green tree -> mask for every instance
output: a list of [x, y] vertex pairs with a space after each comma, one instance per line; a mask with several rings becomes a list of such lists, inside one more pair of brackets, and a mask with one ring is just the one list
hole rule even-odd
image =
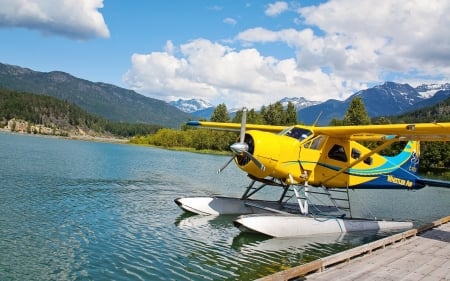
[[[248, 124], [263, 124], [263, 120], [261, 116], [258, 112], [253, 109], [252, 109], [247, 112], [247, 117], [246, 119]], [[238, 110], [232, 120], [233, 123], [241, 123], [243, 110]]]
[[365, 108], [365, 107], [364, 103], [361, 97], [357, 97], [353, 98], [345, 115], [343, 121], [344, 125], [366, 125], [370, 124], [370, 119]]
[[342, 120], [341, 120], [334, 118], [330, 121], [329, 125], [332, 126], [342, 126], [344, 125]]
[[421, 142], [421, 158], [420, 167], [424, 170], [431, 169], [429, 168], [449, 167], [450, 161], [450, 143], [432, 142]]
[[391, 122], [388, 118], [384, 117], [380, 117], [376, 120], [375, 124], [379, 125], [390, 124], [391, 124]]
[[[242, 118], [243, 110], [238, 110], [235, 114], [232, 120], [230, 121], [233, 123], [241, 123]], [[251, 123], [249, 122], [248, 121], [248, 112], [247, 114], [247, 123]]]
[[286, 120], [284, 110], [282, 105], [279, 101], [274, 104], [270, 104], [267, 108], [264, 106], [261, 110], [262, 117], [264, 122], [264, 124], [271, 125], [285, 125]]
[[288, 102], [287, 108], [285, 114], [285, 125], [295, 125], [297, 122], [297, 112], [295, 106], [292, 102]]
[[228, 122], [230, 121], [230, 117], [227, 108], [225, 104], [219, 104], [215, 109], [211, 117], [210, 121], [215, 122]]

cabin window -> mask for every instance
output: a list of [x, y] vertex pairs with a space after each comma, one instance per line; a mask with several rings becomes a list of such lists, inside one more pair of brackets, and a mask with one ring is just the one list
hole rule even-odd
[[304, 146], [306, 148], [317, 150], [321, 149], [322, 146], [325, 140], [325, 137], [323, 136], [319, 136], [306, 143]]
[[310, 135], [312, 134], [312, 132], [308, 130], [300, 128], [294, 127], [293, 128], [285, 133], [285, 135], [299, 140], [301, 141], [305, 139]]
[[358, 159], [361, 157], [361, 152], [358, 150], [354, 148], [352, 148], [351, 155], [352, 158], [357, 160]]
[[[351, 155], [352, 158], [356, 160], [357, 160], [361, 157], [361, 153], [358, 149], [352, 148]], [[368, 157], [364, 159], [363, 162], [368, 165], [372, 165], [373, 160], [372, 157]]]
[[330, 159], [339, 160], [337, 161], [347, 162], [347, 157], [343, 146], [335, 144], [330, 150], [328, 154], [328, 156]]
[[373, 160], [372, 157], [367, 157], [363, 162], [368, 165], [372, 165]]

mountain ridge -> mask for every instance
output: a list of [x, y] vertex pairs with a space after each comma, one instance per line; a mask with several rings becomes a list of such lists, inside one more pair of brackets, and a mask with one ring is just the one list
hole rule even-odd
[[4, 64], [0, 63], [0, 87], [13, 90], [51, 96], [73, 103], [86, 111], [116, 122], [145, 123], [160, 125], [168, 127], [178, 128], [185, 122], [193, 118], [192, 115], [185, 113], [163, 101], [146, 97], [132, 90], [125, 89], [114, 85], [101, 82], [93, 82], [73, 76], [67, 73], [61, 71], [41, 72], [22, 67]]
[[[285, 97], [279, 101], [283, 106], [287, 106], [288, 102], [293, 103], [297, 111], [298, 119], [299, 123], [312, 124], [320, 114], [318, 125], [328, 125], [332, 119], [342, 119], [352, 99], [358, 96], [361, 97], [365, 105], [367, 113], [371, 117], [391, 116], [434, 105], [450, 96], [450, 83], [438, 84], [424, 84], [414, 87], [408, 84], [402, 84], [390, 81], [387, 81], [381, 84], [355, 93], [345, 100], [341, 101], [334, 99], [330, 99], [323, 102], [315, 101], [310, 101], [303, 97]], [[191, 111], [191, 114], [204, 119], [209, 119], [215, 108], [215, 107], [202, 108], [197, 111]], [[194, 102], [194, 100], [189, 100], [189, 102]], [[234, 111], [229, 110], [230, 114]]]
[[450, 83], [441, 84], [441, 91], [435, 88], [436, 92], [427, 98], [415, 88], [407, 84], [401, 84], [389, 81], [371, 88], [359, 91], [343, 101], [333, 100], [329, 100], [322, 103], [305, 108], [298, 111], [298, 121], [307, 124], [312, 124], [318, 115], [322, 113], [318, 125], [328, 125], [332, 119], [342, 119], [352, 99], [358, 96], [362, 98], [368, 114], [371, 118], [387, 116], [393, 116], [405, 113], [409, 111], [419, 109], [423, 107], [434, 105], [450, 96]]

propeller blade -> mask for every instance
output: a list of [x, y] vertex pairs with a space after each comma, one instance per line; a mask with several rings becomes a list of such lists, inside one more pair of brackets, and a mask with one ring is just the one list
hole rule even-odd
[[217, 174], [221, 173], [231, 162], [232, 160], [233, 162], [234, 157], [234, 156], [228, 160], [217, 172]]
[[250, 153], [246, 151], [243, 151], [244, 154], [252, 160], [255, 164], [261, 171], [265, 171], [265, 166]]
[[235, 157], [244, 155], [250, 159], [252, 161], [253, 161], [258, 168], [263, 171], [265, 170], [265, 166], [257, 159], [250, 153], [248, 151], [249, 147], [247, 143], [245, 143], [246, 123], [247, 108], [243, 108], [242, 114], [241, 125], [240, 134], [240, 138], [239, 142], [232, 144], [230, 147], [234, 155], [228, 162], [219, 169], [217, 173], [221, 173], [231, 162]]
[[247, 110], [244, 106], [242, 113], [241, 125], [240, 136], [240, 143], [244, 143], [246, 127], [246, 120]]

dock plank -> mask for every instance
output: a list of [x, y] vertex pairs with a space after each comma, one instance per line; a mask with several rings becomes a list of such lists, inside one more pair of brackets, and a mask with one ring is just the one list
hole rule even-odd
[[342, 264], [336, 267], [336, 268], [344, 271], [345, 273], [343, 274], [347, 280], [361, 280], [365, 278], [371, 272], [376, 272], [382, 265], [386, 263], [390, 263], [395, 261], [406, 254], [408, 252], [400, 250], [401, 251], [396, 251], [391, 255], [387, 257], [383, 256], [376, 252], [371, 254], [371, 259], [366, 262], [362, 261], [365, 259], [356, 259], [354, 262], [355, 266], [351, 267], [347, 267], [347, 263]]
[[330, 268], [322, 272], [307, 275], [304, 280], [318, 281], [323, 280], [363, 280], [404, 280], [450, 280], [450, 243], [448, 242], [450, 238], [450, 223], [445, 224], [425, 232], [423, 236], [416, 236], [394, 246], [389, 246], [384, 249], [351, 261], [345, 265]]
[[[434, 271], [430, 273], [431, 280], [450, 280], [450, 259], [447, 259], [443, 264]], [[445, 275], [447, 279], [443, 279]]]
[[426, 281], [431, 280], [445, 280], [450, 281], [450, 215], [424, 226], [419, 229], [414, 229], [388, 237], [327, 257], [262, 278], [257, 280], [302, 280], [317, 281], [340, 280], [344, 281], [363, 280], [373, 281], [378, 280], [401, 280], [405, 281], [412, 280]]

